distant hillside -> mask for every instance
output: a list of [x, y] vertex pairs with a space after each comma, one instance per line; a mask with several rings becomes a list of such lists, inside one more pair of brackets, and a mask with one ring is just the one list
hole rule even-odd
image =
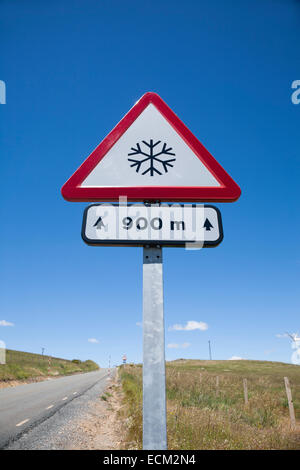
[[50, 368], [49, 365], [49, 356], [30, 353], [12, 350], [6, 350], [6, 365], [0, 365], [0, 381], [22, 380], [39, 377], [66, 375], [82, 372], [87, 372], [99, 369], [98, 364], [91, 360], [87, 360], [83, 362], [77, 359], [72, 360], [72, 361], [60, 358], [50, 357]]
[[185, 359], [177, 359], [177, 360], [166, 362], [166, 367], [175, 367], [179, 370], [193, 371], [194, 370], [205, 371], [209, 373], [216, 373], [220, 374], [230, 372], [231, 374], [240, 375], [244, 377], [253, 375], [256, 376], [271, 376], [277, 380], [282, 381], [283, 376], [288, 375], [298, 386], [300, 383], [300, 366], [287, 363], [267, 361], [251, 360], [207, 360]]

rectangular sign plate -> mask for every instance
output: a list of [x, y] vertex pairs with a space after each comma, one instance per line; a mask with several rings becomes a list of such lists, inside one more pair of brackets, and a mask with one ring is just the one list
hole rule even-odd
[[215, 207], [208, 205], [171, 204], [156, 205], [132, 204], [124, 205], [106, 204], [94, 204], [87, 207], [84, 212], [82, 228], [82, 238], [88, 245], [117, 246], [143, 246], [148, 245], [175, 246], [187, 246], [197, 248], [217, 246], [223, 239], [222, 221], [220, 211]]

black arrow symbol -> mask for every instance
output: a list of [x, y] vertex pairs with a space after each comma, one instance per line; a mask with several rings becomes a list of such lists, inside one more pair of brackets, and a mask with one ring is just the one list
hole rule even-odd
[[206, 231], [210, 231], [213, 227], [209, 220], [206, 218], [205, 222], [203, 227], [205, 227]]
[[102, 216], [101, 218], [100, 216], [93, 226], [95, 226], [93, 227], [97, 226], [97, 229], [105, 228], [105, 226], [102, 220]]

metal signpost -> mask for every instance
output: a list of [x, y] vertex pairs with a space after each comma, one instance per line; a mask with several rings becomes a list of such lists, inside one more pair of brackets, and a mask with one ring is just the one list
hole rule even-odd
[[87, 207], [84, 212], [82, 227], [82, 238], [87, 244], [95, 246], [143, 246], [143, 448], [150, 450], [167, 450], [164, 328], [162, 247], [173, 247], [200, 248], [217, 246], [224, 238], [220, 211], [216, 207], [197, 203], [217, 201], [226, 202], [237, 200], [241, 192], [239, 187], [160, 97], [154, 93], [146, 93], [124, 117], [63, 186], [62, 195], [66, 200], [100, 202]]
[[163, 284], [162, 248], [159, 246], [145, 246], [143, 249], [143, 354], [144, 358], [143, 363], [143, 448], [149, 450], [163, 450], [167, 448], [166, 405], [165, 378], [165, 353], [164, 330]]

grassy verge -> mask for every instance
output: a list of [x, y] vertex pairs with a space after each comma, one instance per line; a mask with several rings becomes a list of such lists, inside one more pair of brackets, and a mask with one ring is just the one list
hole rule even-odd
[[24, 380], [44, 376], [53, 375], [51, 376], [63, 375], [67, 375], [82, 372], [87, 372], [99, 369], [99, 367], [95, 362], [88, 360], [83, 362], [76, 359], [72, 361], [58, 358], [51, 357], [50, 372], [48, 372], [49, 362], [49, 356], [42, 355], [18, 351], [12, 350], [6, 350], [6, 364], [0, 366], [0, 381]]
[[[181, 449], [300, 449], [300, 367], [286, 364], [258, 361], [182, 361], [167, 363], [167, 414], [168, 448], [176, 450]], [[142, 448], [142, 366], [122, 366], [120, 371], [127, 413], [128, 431], [127, 441], [129, 448], [133, 447]], [[290, 430], [289, 414], [283, 379], [284, 375], [288, 377], [291, 384], [296, 415], [298, 422], [297, 431]], [[247, 378], [249, 399], [248, 406], [244, 403], [243, 378]], [[217, 377], [219, 377], [219, 388], [217, 388]]]

